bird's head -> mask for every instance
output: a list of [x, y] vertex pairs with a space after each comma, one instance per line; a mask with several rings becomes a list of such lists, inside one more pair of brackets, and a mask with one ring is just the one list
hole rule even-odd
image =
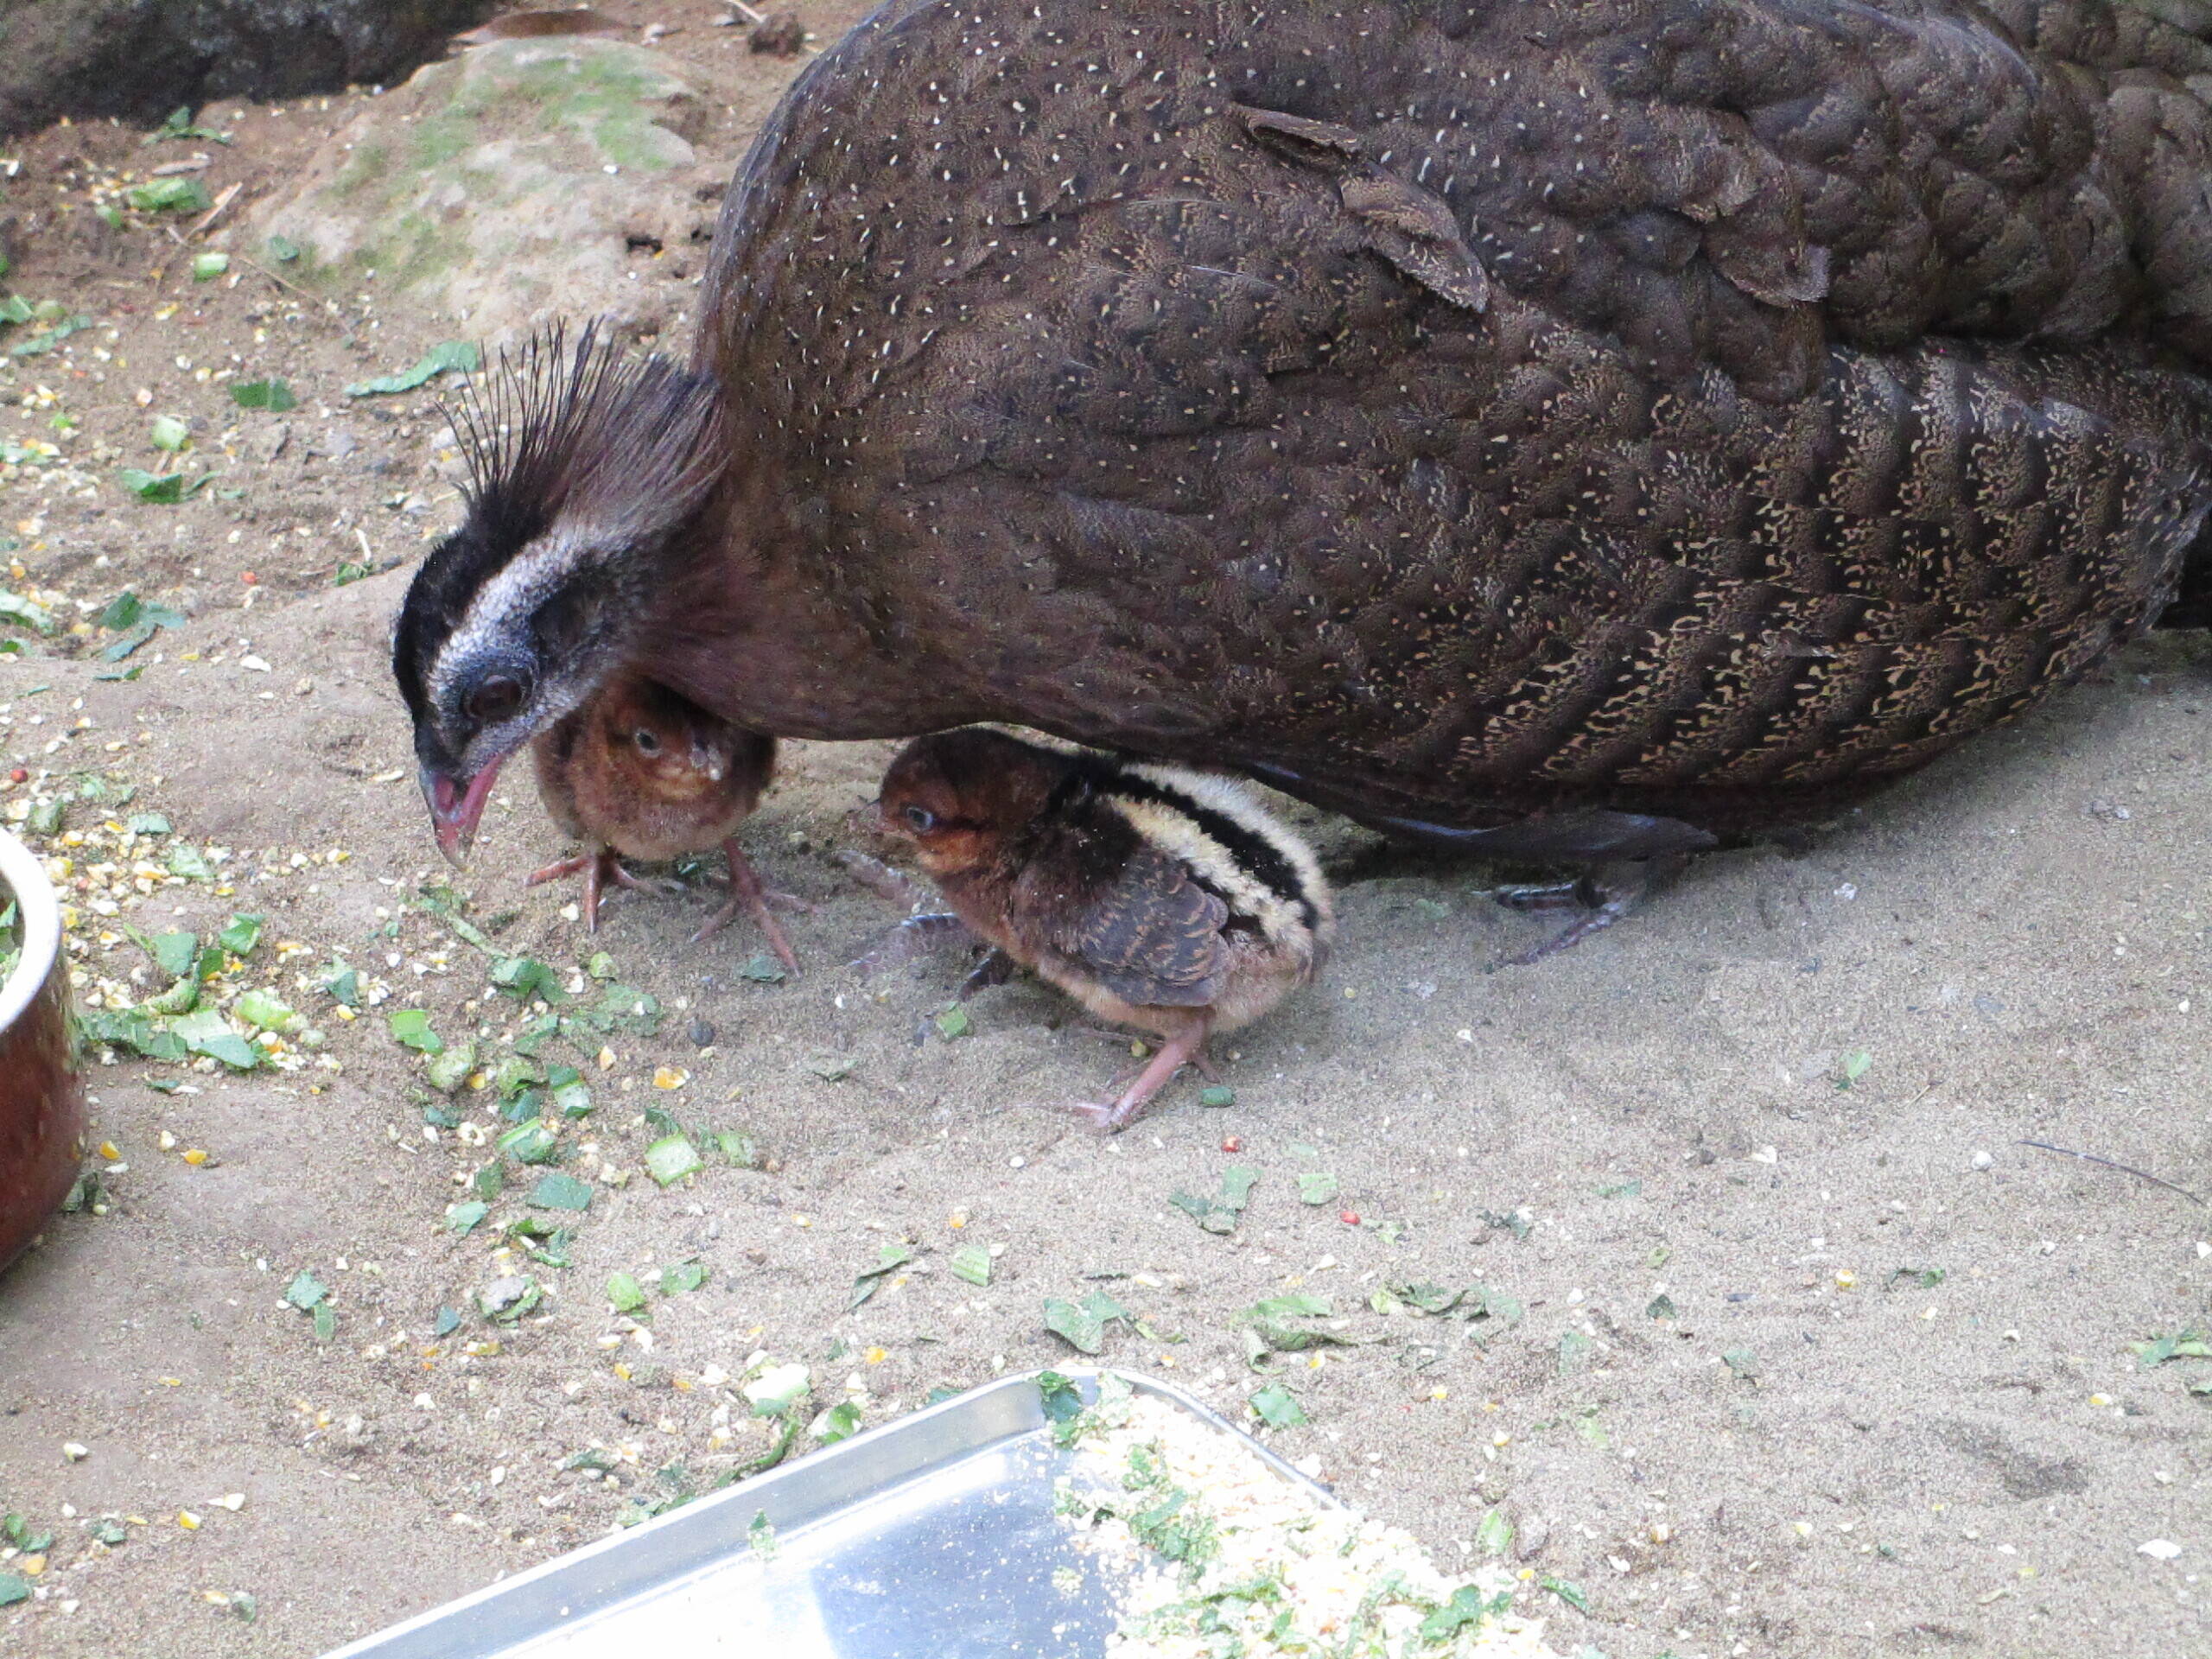
[[882, 832], [913, 844], [923, 868], [935, 878], [961, 875], [994, 861], [1009, 838], [1043, 813], [1068, 765], [1064, 757], [992, 729], [969, 728], [918, 739], [894, 758], [883, 779], [877, 806]]
[[442, 853], [457, 863], [467, 849], [500, 765], [549, 725], [579, 706], [641, 647], [675, 541], [715, 487], [724, 454], [715, 385], [658, 357], [628, 359], [588, 327], [571, 346], [557, 330], [532, 339], [501, 363], [452, 410], [471, 471], [464, 522], [428, 556], [411, 584], [393, 627], [393, 671], [412, 719], [422, 785]]

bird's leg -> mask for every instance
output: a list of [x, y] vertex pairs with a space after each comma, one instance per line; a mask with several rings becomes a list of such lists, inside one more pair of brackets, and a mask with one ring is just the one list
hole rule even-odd
[[719, 931], [743, 910], [750, 913], [779, 961], [794, 976], [800, 971], [798, 962], [779, 925], [774, 918], [769, 906], [772, 896], [744, 854], [735, 836], [725, 839], [723, 848], [728, 862], [731, 899], [692, 936], [690, 943], [697, 944]]
[[929, 912], [911, 916], [887, 931], [879, 944], [848, 966], [865, 976], [886, 968], [901, 965], [950, 949], [976, 946], [981, 942], [956, 915], [950, 912]]
[[1163, 1041], [1157, 1052], [1112, 1103], [1080, 1103], [1071, 1109], [1088, 1118], [1106, 1133], [1116, 1133], [1127, 1126], [1158, 1091], [1166, 1084], [1186, 1062], [1210, 1071], [1201, 1056], [1212, 1024], [1209, 1014], [1195, 1014], [1185, 1029]]
[[1512, 908], [1530, 912], [1567, 909], [1581, 912], [1568, 925], [1553, 937], [1503, 960], [1503, 966], [1527, 966], [1574, 946], [1591, 935], [1612, 925], [1679, 876], [1687, 865], [1687, 855], [1678, 854], [1656, 856], [1637, 862], [1605, 865], [1570, 882], [1503, 889], [1495, 895], [1498, 902]]
[[837, 861], [859, 885], [887, 901], [918, 912], [929, 897], [910, 875], [868, 855], [849, 851], [838, 854]]
[[976, 992], [1003, 984], [1010, 979], [1018, 965], [1013, 957], [1001, 949], [993, 945], [964, 978], [955, 1000], [963, 1001]]

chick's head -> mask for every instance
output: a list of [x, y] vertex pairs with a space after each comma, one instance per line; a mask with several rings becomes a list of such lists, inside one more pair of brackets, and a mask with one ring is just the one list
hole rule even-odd
[[880, 826], [887, 834], [915, 845], [918, 861], [930, 874], [939, 879], [968, 874], [1003, 856], [1007, 842], [1046, 812], [1064, 766], [1054, 753], [992, 730], [969, 728], [921, 738], [899, 753], [885, 775], [879, 799]]

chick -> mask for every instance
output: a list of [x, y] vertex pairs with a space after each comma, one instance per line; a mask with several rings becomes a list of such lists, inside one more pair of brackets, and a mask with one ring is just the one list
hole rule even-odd
[[643, 890], [652, 886], [626, 871], [616, 855], [652, 861], [709, 850], [719, 843], [727, 856], [732, 894], [728, 903], [691, 937], [695, 944], [721, 928], [743, 908], [753, 915], [778, 958], [795, 974], [798, 961], [767, 905], [787, 895], [768, 893], [734, 837], [769, 783], [776, 760], [776, 739], [723, 721], [675, 692], [636, 675], [623, 675], [556, 723], [532, 746], [540, 794], [550, 817], [568, 834], [594, 845], [593, 852], [539, 869], [528, 879], [531, 886], [582, 873], [587, 922], [594, 931], [603, 883]]
[[922, 738], [902, 751], [887, 772], [879, 802], [882, 829], [915, 846], [918, 861], [966, 927], [1103, 1018], [1155, 1034], [1161, 1047], [1115, 1100], [1077, 1107], [1108, 1131], [1122, 1128], [1185, 1062], [1208, 1071], [1204, 1048], [1211, 1034], [1249, 1024], [1319, 971], [1333, 927], [1330, 897], [1312, 849], [1262, 810], [1239, 784], [1222, 776], [1043, 747], [988, 729], [968, 728]]

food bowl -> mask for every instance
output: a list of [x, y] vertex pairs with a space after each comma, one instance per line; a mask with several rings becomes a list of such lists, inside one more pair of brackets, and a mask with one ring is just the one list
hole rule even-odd
[[0, 982], [0, 1270], [29, 1243], [68, 1192], [78, 1174], [86, 1122], [84, 1085], [73, 1028], [67, 959], [63, 954], [60, 912], [53, 889], [37, 860], [19, 841], [0, 830], [0, 915], [14, 902], [18, 915], [12, 929], [0, 931], [0, 961], [12, 946], [21, 946], [16, 965]]

